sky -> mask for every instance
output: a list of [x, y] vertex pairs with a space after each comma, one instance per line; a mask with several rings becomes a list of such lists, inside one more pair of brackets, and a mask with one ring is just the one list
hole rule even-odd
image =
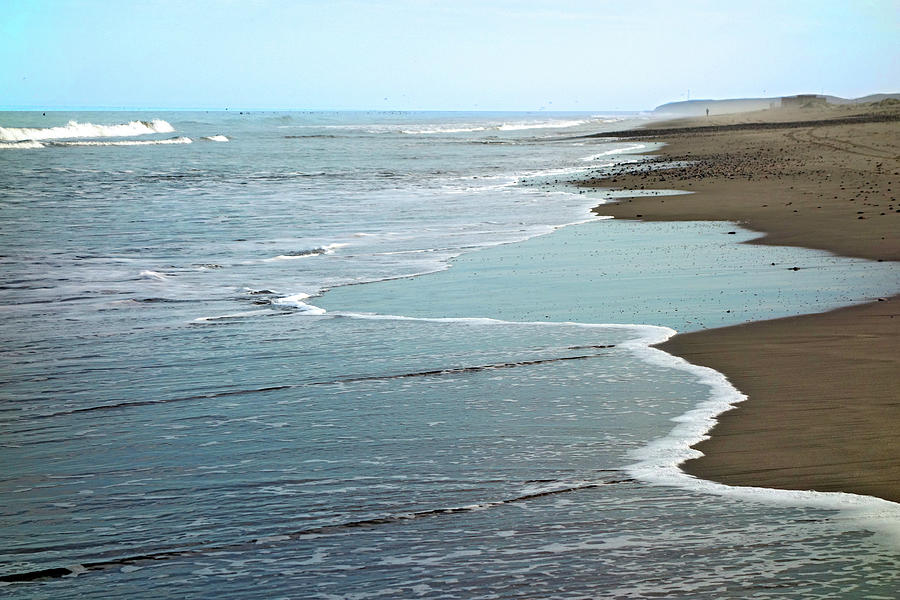
[[101, 108], [375, 110], [646, 110], [670, 101], [822, 93], [851, 98], [879, 92], [900, 93], [900, 0], [745, 0], [583, 0], [0, 0], [0, 108]]

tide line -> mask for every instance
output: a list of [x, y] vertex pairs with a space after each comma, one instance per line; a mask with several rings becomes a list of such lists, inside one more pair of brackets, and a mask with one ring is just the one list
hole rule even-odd
[[711, 368], [692, 364], [684, 359], [648, 345], [634, 348], [636, 355], [650, 364], [689, 372], [711, 390], [708, 398], [684, 414], [671, 420], [678, 424], [666, 435], [631, 453], [637, 461], [624, 469], [634, 478], [652, 484], [682, 488], [703, 493], [754, 501], [772, 505], [814, 508], [837, 511], [841, 517], [830, 519], [833, 523], [851, 531], [863, 529], [873, 531], [894, 547], [900, 546], [900, 504], [875, 497], [842, 492], [826, 492], [810, 490], [791, 490], [743, 486], [733, 486], [697, 478], [684, 472], [679, 465], [703, 454], [692, 447], [708, 437], [719, 416], [748, 398], [730, 383], [725, 375]]

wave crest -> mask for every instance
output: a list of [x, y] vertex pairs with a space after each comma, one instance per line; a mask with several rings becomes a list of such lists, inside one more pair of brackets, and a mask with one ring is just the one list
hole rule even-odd
[[44, 140], [78, 138], [117, 137], [121, 137], [161, 133], [170, 133], [175, 131], [171, 124], [161, 119], [154, 119], [150, 121], [131, 121], [127, 123], [111, 125], [101, 125], [90, 123], [79, 123], [75, 121], [69, 121], [66, 125], [46, 128], [32, 128], [0, 127], [0, 141], [9, 141]]
[[28, 140], [24, 141], [0, 142], [0, 149], [38, 149], [46, 147], [39, 142]]
[[290, 307], [298, 310], [303, 314], [316, 316], [326, 314], [326, 310], [302, 301], [311, 297], [309, 294], [301, 293], [272, 300], [272, 304], [277, 305]]
[[192, 138], [181, 136], [172, 138], [159, 140], [127, 140], [105, 141], [84, 141], [86, 140], [74, 141], [48, 142], [54, 146], [130, 146], [153, 145], [188, 144], [193, 143]]
[[288, 252], [281, 255], [265, 259], [264, 262], [280, 261], [285, 260], [292, 260], [315, 256], [326, 255], [332, 254], [338, 249], [349, 245], [345, 243], [333, 243], [325, 246]]

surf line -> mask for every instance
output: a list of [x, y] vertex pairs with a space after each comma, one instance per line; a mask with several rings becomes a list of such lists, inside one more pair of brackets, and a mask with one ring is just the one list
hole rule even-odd
[[209, 546], [198, 543], [198, 547], [174, 550], [165, 550], [100, 561], [89, 562], [63, 567], [57, 567], [9, 574], [0, 576], [0, 584], [24, 583], [39, 580], [74, 576], [93, 571], [101, 571], [119, 567], [179, 558], [197, 557], [225, 551], [240, 551], [294, 540], [311, 535], [325, 535], [354, 529], [367, 528], [438, 516], [465, 513], [508, 505], [581, 490], [593, 489], [609, 485], [638, 483], [634, 478], [625, 477], [601, 481], [573, 483], [561, 488], [538, 490], [511, 498], [468, 505], [394, 514], [277, 534], [242, 542]]

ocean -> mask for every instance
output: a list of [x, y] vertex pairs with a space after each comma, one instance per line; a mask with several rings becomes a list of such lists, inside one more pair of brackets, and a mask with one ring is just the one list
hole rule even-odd
[[118, 112], [0, 112], [0, 301], [2, 336], [0, 594], [12, 598], [460, 598], [893, 598], [900, 587], [900, 509], [893, 503], [861, 496], [730, 487], [688, 477], [677, 468], [723, 410], [743, 397], [723, 376], [650, 347], [677, 332], [824, 310], [890, 293], [900, 281], [896, 266], [810, 250], [742, 244], [756, 235], [730, 223], [645, 223], [606, 219], [590, 210], [622, 194], [572, 186], [579, 177], [640, 159], [654, 144], [579, 137], [604, 130], [628, 129], [648, 119], [637, 113], [248, 112]]

